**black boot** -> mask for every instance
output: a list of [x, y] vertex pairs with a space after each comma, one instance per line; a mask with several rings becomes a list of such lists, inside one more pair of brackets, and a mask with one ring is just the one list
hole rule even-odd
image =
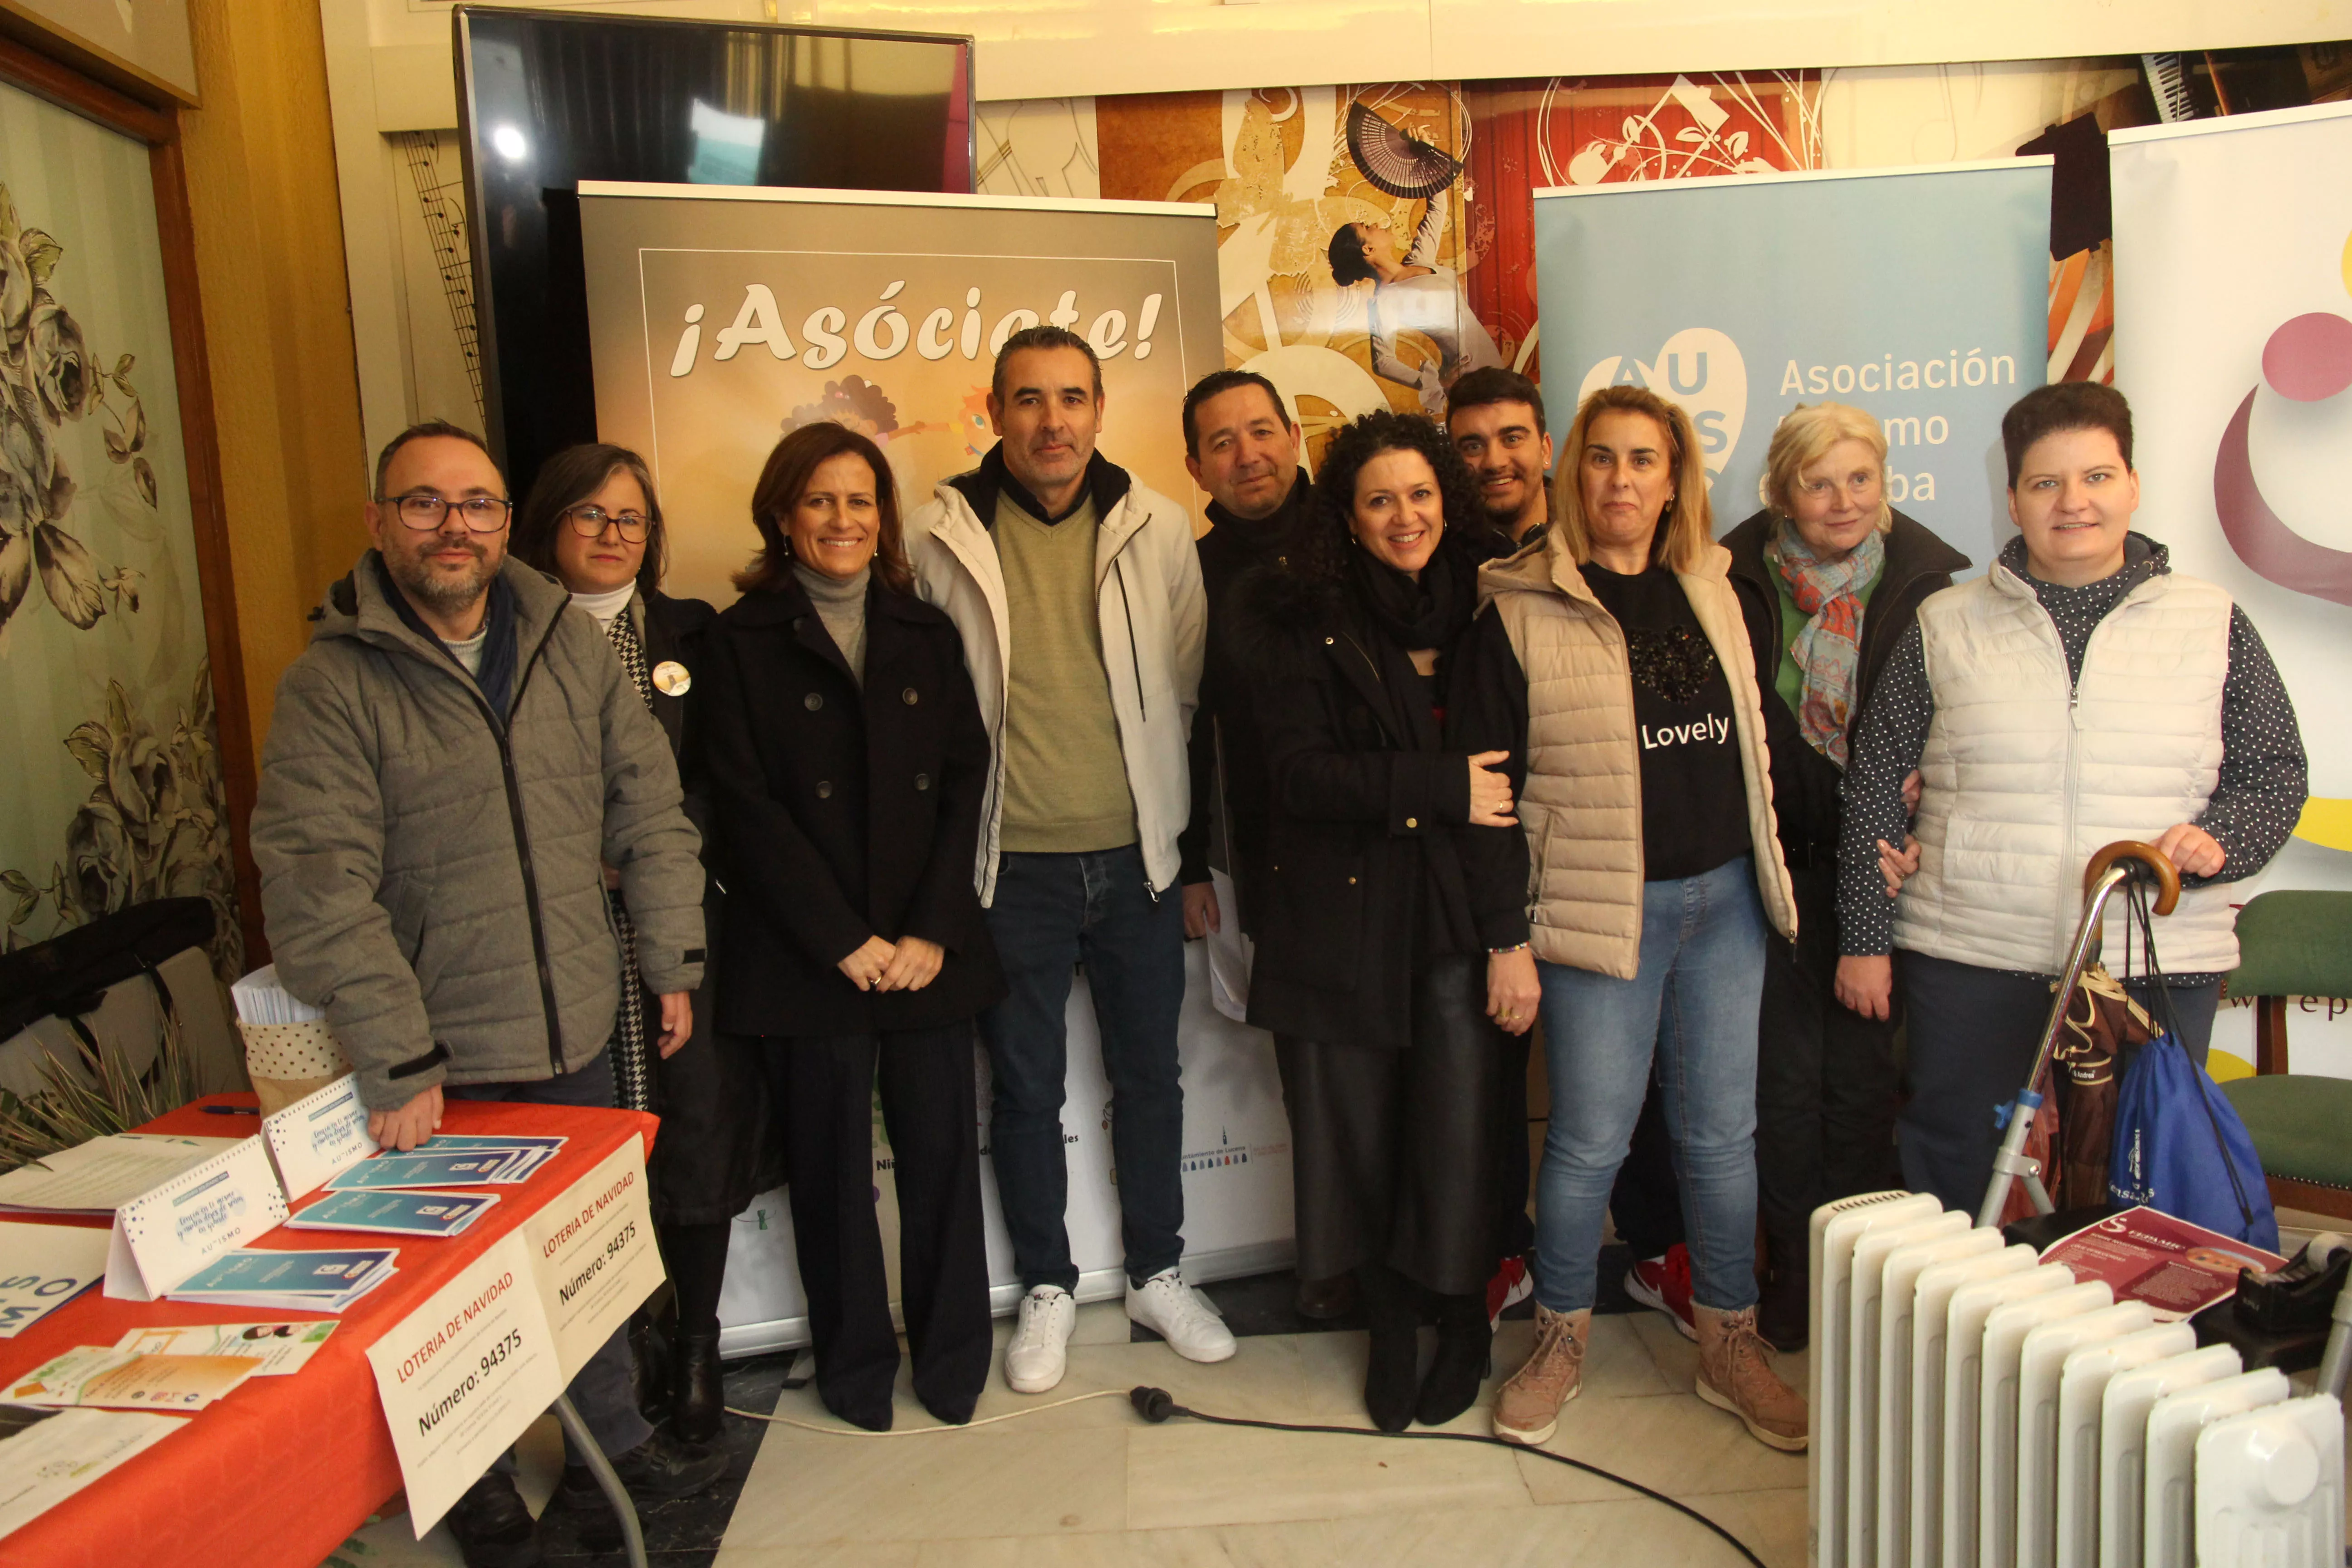
[[1414, 1405], [1418, 1320], [1409, 1282], [1383, 1265], [1367, 1265], [1355, 1271], [1370, 1327], [1370, 1349], [1364, 1393], [1368, 1413], [1380, 1431], [1401, 1432], [1410, 1425]]
[[1774, 1350], [1786, 1353], [1805, 1350], [1809, 1338], [1809, 1261], [1806, 1242], [1787, 1247], [1768, 1238], [1769, 1267], [1760, 1281], [1757, 1327], [1759, 1334]]
[[627, 1333], [631, 1354], [631, 1394], [633, 1404], [648, 1421], [658, 1421], [662, 1414], [666, 1392], [669, 1388], [673, 1356], [673, 1340], [649, 1312], [641, 1310], [630, 1319]]
[[1344, 1274], [1324, 1279], [1297, 1279], [1294, 1294], [1294, 1310], [1298, 1316], [1314, 1321], [1328, 1321], [1347, 1317], [1358, 1309], [1358, 1292], [1354, 1276]]
[[464, 1492], [445, 1516], [467, 1568], [531, 1568], [542, 1560], [538, 1527], [510, 1478], [495, 1470], [485, 1474]]
[[723, 1385], [719, 1333], [682, 1333], [675, 1342], [669, 1409], [669, 1427], [674, 1436], [688, 1443], [706, 1444], [717, 1439], [722, 1426]]
[[1492, 1336], [1484, 1290], [1465, 1295], [1438, 1297], [1439, 1342], [1435, 1359], [1420, 1389], [1414, 1417], [1423, 1426], [1441, 1426], [1459, 1416], [1475, 1402], [1489, 1365]]

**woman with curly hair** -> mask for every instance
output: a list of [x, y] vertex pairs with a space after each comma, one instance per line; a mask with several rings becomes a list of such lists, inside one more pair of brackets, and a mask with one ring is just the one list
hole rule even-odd
[[1700, 1357], [1696, 1391], [1771, 1447], [1799, 1450], [1808, 1441], [1805, 1401], [1774, 1373], [1756, 1325], [1754, 1136], [1759, 1019], [1768, 928], [1792, 938], [1796, 910], [1776, 832], [1765, 729], [1752, 653], [1724, 548], [1712, 540], [1705, 468], [1688, 415], [1649, 390], [1611, 385], [1586, 397], [1563, 443], [1546, 541], [1481, 574], [1486, 608], [1465, 644], [1453, 693], [1456, 743], [1505, 751], [1525, 830], [1468, 831], [1471, 887], [1489, 958], [1492, 1006], [1507, 1027], [1540, 1005], [1552, 1101], [1538, 1185], [1537, 1336], [1532, 1353], [1499, 1393], [1493, 1421], [1497, 1435], [1533, 1445], [1547, 1441], [1580, 1384], [1605, 1210], [1654, 1070], [1683, 1196]]
[[[1293, 1127], [1300, 1277], [1356, 1276], [1371, 1325], [1365, 1403], [1381, 1430], [1449, 1421], [1475, 1401], [1491, 1340], [1484, 1290], [1497, 1252], [1502, 1037], [1485, 1016], [1485, 942], [1472, 920], [1457, 839], [1466, 825], [1514, 826], [1500, 756], [1446, 749], [1440, 710], [1448, 661], [1474, 611], [1481, 517], [1471, 476], [1439, 427], [1423, 418], [1383, 412], [1359, 418], [1333, 439], [1317, 482], [1315, 508], [1281, 555], [1236, 586], [1234, 634], [1253, 681], [1273, 798], [1267, 837], [1266, 906], [1253, 973], [1249, 1021], [1275, 1032]], [[1442, 1335], [1435, 1365], [1416, 1389], [1416, 1334], [1423, 1292], [1435, 1298]]]

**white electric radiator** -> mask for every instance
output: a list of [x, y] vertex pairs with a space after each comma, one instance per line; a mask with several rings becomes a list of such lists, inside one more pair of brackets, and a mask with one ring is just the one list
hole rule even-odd
[[2294, 1398], [2286, 1376], [2272, 1369], [2245, 1373], [2231, 1348], [2198, 1349], [2189, 1324], [2158, 1322], [2144, 1303], [2116, 1303], [2105, 1283], [2083, 1281], [1921, 1194], [1887, 1192], [1843, 1200], [1816, 1210], [1811, 1222], [1811, 1543], [1815, 1568], [2333, 1568], [2344, 1563], [2345, 1486], [2343, 1412], [2329, 1395]]

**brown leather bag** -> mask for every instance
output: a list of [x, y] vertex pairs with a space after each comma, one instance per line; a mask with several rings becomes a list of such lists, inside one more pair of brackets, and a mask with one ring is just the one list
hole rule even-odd
[[2054, 1056], [2063, 1110], [2058, 1183], [2053, 1197], [2063, 1207], [2090, 1206], [2106, 1202], [2109, 1163], [2124, 1054], [2151, 1039], [2156, 1032], [2148, 1016], [2102, 965], [2095, 964], [2084, 972], [2069, 1002]]

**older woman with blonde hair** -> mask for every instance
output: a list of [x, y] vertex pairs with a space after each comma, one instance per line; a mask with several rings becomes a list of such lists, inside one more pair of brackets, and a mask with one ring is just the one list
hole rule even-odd
[[1522, 1030], [1539, 1006], [1552, 1098], [1538, 1184], [1535, 1347], [1496, 1400], [1495, 1432], [1520, 1443], [1542, 1444], [1580, 1385], [1605, 1211], [1654, 1072], [1680, 1177], [1700, 1357], [1696, 1391], [1773, 1447], [1801, 1449], [1808, 1442], [1805, 1402], [1776, 1374], [1756, 1327], [1754, 1132], [1757, 1030], [1768, 930], [1793, 937], [1796, 913], [1774, 826], [1769, 765], [1755, 663], [1724, 548], [1713, 542], [1703, 459], [1687, 414], [1648, 390], [1611, 385], [1586, 397], [1560, 447], [1551, 530], [1541, 545], [1481, 570], [1483, 610], [1464, 647], [1449, 700], [1450, 747], [1505, 753], [1521, 827], [1465, 827], [1465, 879], [1488, 963], [1489, 1011], [1506, 1029]]
[[1769, 1250], [1758, 1321], [1764, 1338], [1783, 1351], [1801, 1347], [1807, 1333], [1809, 1215], [1822, 1203], [1893, 1184], [1896, 1079], [1891, 1019], [1868, 1017], [1837, 1001], [1840, 792], [1847, 757], [1880, 669], [1928, 595], [1948, 585], [1970, 561], [1885, 500], [1886, 439], [1876, 418], [1859, 407], [1826, 403], [1792, 408], [1776, 429], [1767, 456], [1766, 505], [1724, 538], [1753, 650], [1769, 746], [1777, 824], [1800, 918], [1797, 939], [1768, 941], [1758, 1052], [1757, 1152], [1759, 1198]]

